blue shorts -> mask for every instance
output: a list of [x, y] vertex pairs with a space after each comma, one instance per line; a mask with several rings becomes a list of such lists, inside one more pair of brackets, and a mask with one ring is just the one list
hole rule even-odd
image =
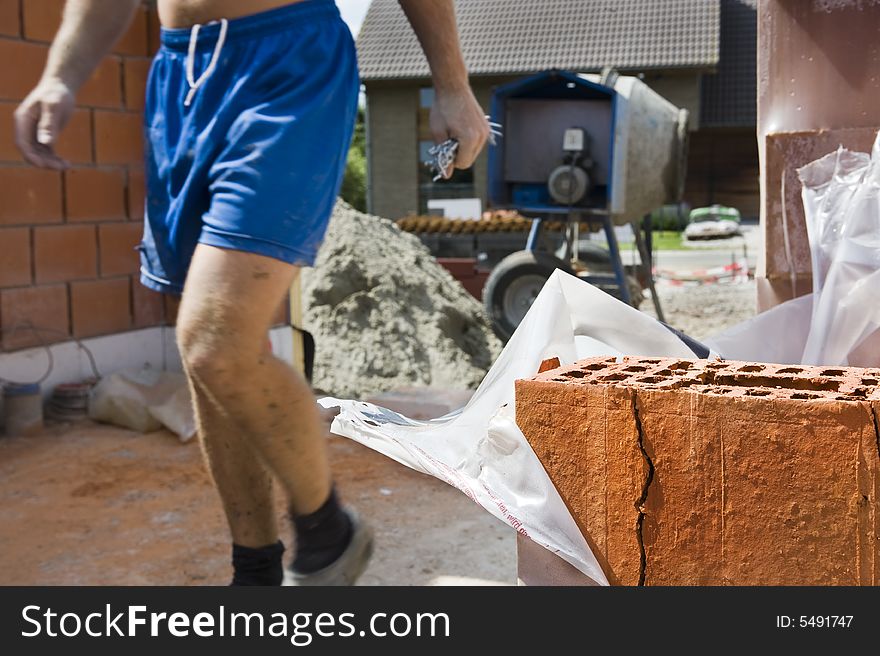
[[340, 187], [357, 111], [359, 80], [353, 39], [332, 0], [307, 0], [296, 4], [229, 21], [221, 44], [221, 23], [204, 25], [197, 34], [191, 81], [198, 81], [216, 56], [216, 67], [193, 92], [186, 73], [191, 29], [163, 29], [160, 47], [148, 77], [145, 117], [147, 199], [144, 238], [141, 245], [141, 280], [146, 286], [161, 292], [180, 293], [197, 243], [263, 255], [301, 266], [313, 265]]

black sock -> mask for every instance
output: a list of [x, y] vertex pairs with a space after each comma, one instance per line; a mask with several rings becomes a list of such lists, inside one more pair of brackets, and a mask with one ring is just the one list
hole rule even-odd
[[352, 524], [350, 518], [343, 510], [333, 488], [327, 501], [317, 510], [311, 514], [298, 516], [291, 514], [296, 534], [296, 555], [291, 567], [295, 572], [305, 574], [317, 571], [331, 564], [343, 553], [350, 543], [352, 534]]
[[282, 556], [284, 551], [284, 544], [279, 540], [277, 543], [257, 548], [252, 548], [233, 544], [232, 562], [234, 570], [234, 574], [231, 586], [281, 586], [283, 578]]

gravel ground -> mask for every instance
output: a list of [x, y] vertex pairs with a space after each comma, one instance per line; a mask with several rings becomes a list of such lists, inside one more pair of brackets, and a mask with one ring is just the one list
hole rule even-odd
[[[666, 285], [658, 283], [657, 290], [666, 321], [670, 325], [698, 340], [703, 340], [755, 315], [756, 297], [755, 281], [736, 284], [709, 284], [691, 287]], [[652, 301], [648, 297], [639, 308], [651, 316], [656, 316]]]
[[[71, 425], [50, 424], [41, 436], [0, 438], [0, 585], [226, 585], [230, 579], [228, 535], [219, 499], [209, 479], [196, 439], [182, 445], [176, 437], [164, 431], [143, 434], [87, 421]], [[361, 445], [334, 435], [328, 438], [331, 463], [342, 498], [370, 520], [376, 535], [376, 553], [359, 584], [364, 585], [463, 585], [514, 584], [516, 580], [516, 533], [447, 484], [409, 469]], [[292, 547], [282, 494], [275, 498], [283, 539]]]

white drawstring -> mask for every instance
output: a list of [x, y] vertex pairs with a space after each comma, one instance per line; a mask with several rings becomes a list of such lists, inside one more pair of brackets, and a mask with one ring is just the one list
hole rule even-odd
[[199, 31], [203, 25], [197, 24], [192, 27], [186, 64], [186, 77], [190, 88], [185, 100], [184, 105], [189, 107], [194, 96], [197, 91], [214, 71], [225, 42], [228, 25], [227, 19], [220, 19], [220, 30], [213, 54], [207, 67], [197, 80], [194, 79], [194, 72], [195, 54]]

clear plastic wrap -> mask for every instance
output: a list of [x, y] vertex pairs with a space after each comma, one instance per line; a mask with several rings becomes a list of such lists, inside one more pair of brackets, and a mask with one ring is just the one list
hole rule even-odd
[[418, 471], [430, 474], [457, 488], [490, 513], [553, 552], [597, 582], [608, 582], [572, 517], [514, 419], [514, 380], [535, 375], [542, 360], [557, 356], [564, 365], [589, 356], [626, 354], [652, 356], [695, 357], [688, 347], [660, 323], [573, 276], [559, 271], [551, 276], [525, 318], [469, 402], [462, 410], [431, 421], [416, 421], [371, 404], [327, 398], [320, 401], [323, 406], [341, 408], [331, 429]]
[[802, 194], [812, 257], [813, 294], [786, 302], [707, 341], [708, 345], [726, 358], [794, 364], [858, 366], [867, 367], [880, 366], [880, 217], [880, 142], [878, 138], [871, 154], [855, 153], [842, 148], [798, 170], [803, 186]]

